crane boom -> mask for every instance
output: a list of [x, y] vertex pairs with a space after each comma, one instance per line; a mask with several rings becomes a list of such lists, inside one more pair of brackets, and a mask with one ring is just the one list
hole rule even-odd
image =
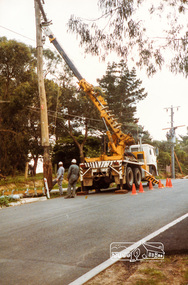
[[52, 43], [56, 49], [63, 58], [76, 77], [79, 81], [84, 78], [82, 76], [77, 69], [68, 56], [57, 40], [55, 36], [53, 34], [49, 27], [50, 23], [48, 22], [43, 22], [42, 25], [42, 27], [47, 37], [48, 35], [50, 42], [51, 43]]
[[125, 147], [134, 143], [134, 138], [130, 135], [124, 134], [121, 130], [121, 124], [118, 123], [116, 118], [110, 111], [104, 98], [94, 91], [94, 86], [88, 83], [79, 72], [64, 50], [59, 43], [57, 39], [54, 35], [49, 26], [51, 22], [47, 20], [47, 18], [40, 0], [37, 0], [42, 15], [44, 20], [45, 21], [41, 24], [46, 36], [48, 36], [50, 43], [52, 43], [58, 52], [63, 58], [78, 80], [81, 88], [88, 96], [100, 113], [102, 119], [106, 128], [106, 132], [109, 140], [109, 146], [111, 150], [112, 154], [116, 156], [119, 155], [123, 157], [125, 151]]
[[[106, 155], [105, 153], [98, 157], [92, 158], [85, 158], [85, 162], [80, 164], [80, 173], [81, 189], [87, 189], [85, 190], [93, 189], [98, 190], [109, 187], [110, 183], [115, 182], [121, 190], [125, 185], [127, 189], [131, 189], [134, 182], [138, 189], [141, 180], [148, 181], [158, 184], [159, 183], [149, 171], [151, 169], [152, 173], [157, 173], [157, 167], [153, 161], [150, 163], [151, 158], [151, 152], [155, 161], [156, 159], [151, 145], [144, 145], [144, 150], [142, 150], [140, 146], [140, 151], [138, 151], [138, 146], [134, 144], [134, 138], [129, 134], [124, 134], [121, 129], [121, 124], [119, 124], [117, 120], [110, 110], [107, 103], [101, 95], [97, 92], [92, 84], [89, 84], [79, 72], [57, 40], [49, 27], [51, 23], [47, 18], [40, 0], [35, 0], [38, 4], [44, 21], [41, 26], [46, 35], [72, 71], [79, 82], [78, 83], [80, 87], [88, 96], [98, 110], [106, 128], [106, 132], [109, 141], [108, 145], [111, 152], [110, 156]], [[129, 146], [129, 152], [125, 152], [126, 146]], [[148, 159], [146, 154], [150, 154]]]

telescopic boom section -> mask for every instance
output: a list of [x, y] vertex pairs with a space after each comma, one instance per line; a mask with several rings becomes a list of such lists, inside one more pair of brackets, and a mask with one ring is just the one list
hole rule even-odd
[[[80, 86], [89, 97], [99, 111], [105, 125], [106, 126], [107, 134], [109, 141], [109, 145], [114, 155], [124, 155], [125, 149], [126, 146], [134, 143], [134, 140], [132, 136], [122, 133], [121, 128], [121, 124], [118, 123], [115, 117], [109, 109], [107, 103], [102, 96], [100, 96], [96, 91], [95, 93], [93, 85], [89, 84], [85, 79], [82, 79], [79, 83]], [[111, 133], [109, 129], [109, 126], [113, 132], [112, 136]]]
[[[106, 128], [106, 132], [109, 140], [109, 146], [113, 155], [117, 156], [118, 155], [123, 156], [125, 151], [125, 147], [128, 145], [134, 144], [134, 140], [132, 136], [124, 134], [121, 130], [121, 124], [118, 123], [114, 115], [110, 111], [106, 101], [98, 93], [94, 91], [94, 87], [85, 80], [67, 55], [53, 34], [49, 27], [50, 22], [48, 22], [40, 0], [37, 0], [40, 9], [45, 22], [41, 24], [46, 35], [59, 53], [63, 58], [78, 80], [79, 81], [79, 85], [88, 96], [99, 111]], [[112, 135], [109, 129], [111, 129]]]
[[49, 22], [44, 22], [43, 24], [42, 22], [42, 27], [45, 33], [49, 38], [50, 42], [53, 43], [54, 46], [63, 58], [67, 64], [79, 81], [84, 78], [82, 76], [72, 62], [69, 58], [68, 56], [56, 39], [49, 27]]

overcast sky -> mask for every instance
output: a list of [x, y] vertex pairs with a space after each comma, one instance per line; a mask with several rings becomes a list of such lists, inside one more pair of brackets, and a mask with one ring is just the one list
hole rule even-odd
[[[140, 102], [137, 107], [138, 111], [137, 116], [139, 119], [139, 124], [143, 125], [145, 130], [148, 130], [153, 139], [162, 140], [166, 140], [166, 131], [161, 129], [170, 127], [170, 109], [167, 113], [164, 108], [174, 106], [179, 107], [178, 111], [174, 108], [174, 126], [186, 125], [176, 130], [176, 135], [186, 135], [188, 123], [188, 80], [179, 74], [175, 75], [169, 72], [167, 68], [157, 74], [152, 78], [148, 78], [144, 71], [138, 71], [137, 75], [143, 82], [143, 86], [148, 94], [147, 98]], [[105, 73], [107, 64], [99, 62], [98, 58], [89, 56], [84, 54], [84, 50], [79, 47], [79, 43], [76, 36], [68, 33], [66, 25], [71, 14], [85, 18], [96, 18], [98, 14], [97, 0], [45, 0], [44, 8], [48, 17], [53, 23], [51, 29], [82, 75], [89, 83], [96, 85], [96, 78], [101, 78]], [[14, 39], [36, 47], [35, 40], [36, 35], [35, 26], [34, 0], [0, 0], [0, 37], [5, 36], [9, 39]], [[45, 48], [50, 47], [52, 50], [56, 50], [49, 42], [47, 38]]]

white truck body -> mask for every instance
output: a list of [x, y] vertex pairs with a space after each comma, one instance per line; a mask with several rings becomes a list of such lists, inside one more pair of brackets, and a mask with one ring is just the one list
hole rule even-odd
[[[147, 144], [139, 144], [135, 145], [131, 145], [129, 148], [129, 151], [134, 154], [135, 153], [140, 152], [144, 152], [145, 159], [148, 167], [149, 167], [149, 172], [155, 176], [159, 175], [158, 174], [157, 165], [157, 161], [156, 148], [154, 146]], [[137, 160], [144, 162], [144, 159]]]

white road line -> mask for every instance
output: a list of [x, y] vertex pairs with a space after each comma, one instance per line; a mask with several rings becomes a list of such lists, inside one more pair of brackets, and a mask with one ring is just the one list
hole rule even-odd
[[[155, 237], [161, 233], [165, 231], [176, 224], [188, 217], [188, 213], [184, 215], [175, 220], [168, 224], [164, 226], [158, 230], [152, 233], [132, 245], [121, 252], [120, 251], [120, 255], [121, 257], [121, 253], [125, 256], [131, 251], [147, 241]], [[114, 260], [109, 259], [97, 266], [85, 274], [69, 284], [70, 285], [81, 285], [88, 281], [95, 276], [116, 262], [121, 259], [116, 258], [118, 259]]]

